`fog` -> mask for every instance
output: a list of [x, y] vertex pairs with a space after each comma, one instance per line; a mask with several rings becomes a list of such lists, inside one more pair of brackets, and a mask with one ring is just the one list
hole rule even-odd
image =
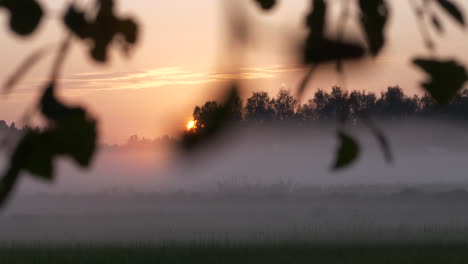
[[57, 180], [51, 185], [24, 174], [18, 188], [6, 207], [0, 214], [0, 243], [111, 243], [144, 242], [164, 243], [173, 242], [247, 241], [251, 242], [302, 241], [368, 241], [381, 242], [409, 240], [465, 241], [468, 233], [468, 214], [465, 210], [468, 198], [463, 190], [468, 187], [466, 172], [468, 168], [468, 127], [461, 123], [408, 121], [389, 121], [380, 125], [387, 134], [395, 156], [393, 164], [386, 163], [375, 139], [366, 128], [348, 128], [361, 144], [362, 150], [359, 160], [352, 167], [334, 173], [330, 169], [337, 144], [335, 135], [336, 123], [317, 127], [292, 128], [274, 125], [257, 128], [237, 128], [203, 149], [189, 155], [169, 149], [118, 151], [99, 151], [93, 166], [88, 170], [81, 170], [66, 160], [58, 160]]

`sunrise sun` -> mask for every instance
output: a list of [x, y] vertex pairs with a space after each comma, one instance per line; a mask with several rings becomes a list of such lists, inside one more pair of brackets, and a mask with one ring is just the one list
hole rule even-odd
[[189, 121], [186, 125], [186, 129], [188, 130], [191, 130], [195, 128], [196, 122], [193, 120]]

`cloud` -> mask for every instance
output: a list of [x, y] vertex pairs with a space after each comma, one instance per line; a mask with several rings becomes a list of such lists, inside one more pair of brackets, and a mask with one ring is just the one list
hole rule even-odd
[[158, 68], [144, 71], [126, 72], [102, 73], [86, 73], [74, 74], [66, 78], [61, 79], [62, 85], [68, 91], [93, 91], [116, 90], [143, 89], [155, 88], [170, 85], [200, 85], [208, 83], [235, 80], [245, 80], [268, 79], [277, 78], [279, 74], [289, 72], [302, 71], [304, 68], [278, 65], [269, 66], [250, 68], [243, 68], [238, 72], [198, 72], [190, 71], [177, 67], [172, 67]]

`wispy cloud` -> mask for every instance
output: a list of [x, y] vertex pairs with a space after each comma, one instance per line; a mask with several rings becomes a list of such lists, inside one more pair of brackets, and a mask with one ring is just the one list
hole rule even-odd
[[271, 66], [248, 68], [244, 68], [237, 72], [197, 72], [185, 70], [179, 67], [173, 67], [159, 68], [145, 71], [133, 72], [95, 73], [85, 73], [75, 74], [61, 80], [63, 86], [68, 90], [81, 91], [108, 90], [144, 89], [155, 88], [168, 85], [200, 85], [212, 82], [235, 80], [235, 79], [242, 80], [269, 79], [276, 78], [280, 74], [288, 72], [302, 71], [302, 68], [294, 66], [275, 65]]

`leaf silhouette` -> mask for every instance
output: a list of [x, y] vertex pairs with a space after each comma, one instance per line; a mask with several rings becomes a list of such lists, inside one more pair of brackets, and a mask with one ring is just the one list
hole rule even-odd
[[53, 162], [56, 157], [61, 156], [69, 156], [78, 164], [83, 167], [89, 166], [96, 148], [97, 140], [96, 122], [85, 113], [84, 109], [77, 107], [70, 107], [63, 104], [57, 99], [54, 93], [55, 87], [55, 82], [51, 82], [47, 86], [43, 95], [40, 101], [40, 109], [42, 113], [48, 121], [48, 125], [46, 129], [42, 131], [36, 130], [28, 130], [18, 144], [15, 149], [10, 159], [9, 167], [0, 182], [0, 206], [6, 200], [13, 190], [19, 176], [22, 171], [26, 171], [37, 177], [50, 181], [54, 180], [54, 167]]
[[371, 54], [374, 56], [378, 55], [385, 43], [385, 30], [388, 19], [390, 13], [389, 9], [385, 0], [359, 0], [359, 6], [361, 13], [360, 22], [364, 30], [367, 41], [370, 48]]
[[120, 19], [114, 15], [114, 0], [97, 0], [98, 11], [94, 19], [87, 19], [86, 13], [80, 10], [72, 4], [69, 8], [64, 17], [64, 23], [70, 31], [76, 35], [79, 38], [86, 41], [90, 48], [90, 54], [95, 61], [102, 62], [106, 62], [108, 57], [108, 47], [114, 42], [120, 45], [121, 50], [125, 53], [128, 53], [130, 47], [132, 47], [138, 41], [138, 25], [131, 19]]
[[89, 165], [92, 159], [96, 146], [97, 136], [96, 127], [96, 123], [94, 120], [87, 116], [85, 110], [79, 107], [68, 107], [58, 101], [54, 94], [54, 83], [51, 83], [45, 92], [41, 100], [41, 110], [45, 117], [49, 119], [53, 128], [50, 132], [53, 139], [53, 143], [56, 154], [70, 155], [78, 164], [84, 167]]
[[448, 104], [463, 86], [468, 79], [468, 76], [465, 68], [458, 63], [452, 60], [448, 60], [444, 61], [440, 60], [422, 59], [416, 59], [412, 62], [427, 73], [431, 78], [422, 83], [422, 87], [434, 98], [437, 103], [442, 104]]
[[0, 2], [0, 7], [6, 8], [10, 14], [10, 20], [9, 22], [11, 30], [16, 33], [24, 36], [33, 33], [38, 26], [43, 16], [43, 11], [40, 5], [37, 1], [33, 0], [4, 0]]
[[276, 4], [276, 0], [255, 0], [260, 6], [261, 8], [265, 10], [268, 10], [272, 9], [275, 5]]
[[357, 142], [353, 138], [346, 134], [342, 132], [338, 132], [339, 142], [340, 140], [339, 146], [336, 153], [336, 160], [333, 166], [333, 170], [338, 170], [349, 166], [359, 157], [360, 148]]
[[306, 64], [315, 63], [321, 63], [339, 60], [349, 60], [362, 58], [365, 54], [365, 50], [361, 44], [352, 42], [338, 41], [327, 39], [318, 39], [312, 36], [307, 39], [306, 44], [304, 51], [304, 61]]
[[324, 35], [326, 22], [327, 4], [328, 3], [323, 0], [313, 0], [312, 3], [313, 3], [312, 8], [306, 19], [306, 25], [308, 29], [309, 29], [311, 34], [313, 34], [315, 38], [319, 39], [323, 38]]
[[465, 19], [463, 14], [457, 6], [450, 0], [436, 0], [437, 3], [453, 18], [461, 25], [464, 26], [465, 24]]

